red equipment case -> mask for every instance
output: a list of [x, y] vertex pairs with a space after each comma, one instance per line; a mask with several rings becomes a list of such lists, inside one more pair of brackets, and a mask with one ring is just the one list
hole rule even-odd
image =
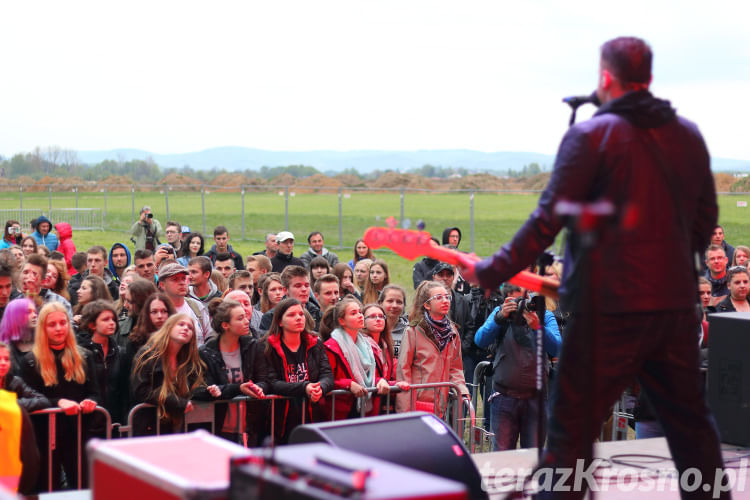
[[94, 500], [195, 500], [206, 499], [219, 500], [228, 498], [231, 458], [249, 455], [249, 450], [203, 431], [197, 431], [192, 433], [116, 440], [92, 440], [88, 445], [89, 466], [92, 495]]

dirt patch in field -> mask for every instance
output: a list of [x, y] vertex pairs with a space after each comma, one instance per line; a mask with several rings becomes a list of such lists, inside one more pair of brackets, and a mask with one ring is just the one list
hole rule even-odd
[[296, 183], [296, 178], [290, 174], [285, 173], [275, 177], [269, 180], [266, 184], [273, 186], [292, 186]]
[[333, 177], [340, 182], [342, 186], [349, 187], [367, 187], [368, 185], [367, 181], [356, 176], [351, 174], [340, 174]]
[[748, 178], [743, 178], [739, 179], [728, 173], [718, 173], [714, 175], [715, 188], [717, 192], [742, 191], [745, 191], [749, 180]]
[[337, 179], [332, 177], [328, 177], [322, 174], [316, 174], [312, 176], [297, 179], [294, 186], [296, 192], [301, 193], [315, 193], [319, 192], [326, 193], [333, 193], [337, 191], [339, 187], [342, 187], [342, 183]]
[[242, 174], [234, 173], [235, 174], [226, 173], [219, 175], [210, 182], [211, 185], [218, 186], [222, 186], [221, 191], [235, 192], [239, 192], [242, 186], [255, 186], [264, 185], [263, 179], [256, 177], [249, 177]]
[[107, 177], [98, 183], [101, 188], [104, 188], [106, 184], [107, 191], [121, 192], [130, 191], [133, 183], [132, 179], [127, 176], [121, 176], [113, 175], [108, 177]]
[[405, 187], [405, 188], [426, 189], [436, 189], [436, 182], [432, 179], [426, 178], [412, 174], [402, 174], [394, 172], [386, 172], [368, 186], [376, 189], [381, 188], [389, 189]]
[[171, 173], [166, 176], [162, 179], [156, 182], [157, 185], [161, 186], [170, 185], [180, 190], [193, 191], [200, 191], [200, 186], [202, 183], [198, 180], [192, 178], [181, 174]]

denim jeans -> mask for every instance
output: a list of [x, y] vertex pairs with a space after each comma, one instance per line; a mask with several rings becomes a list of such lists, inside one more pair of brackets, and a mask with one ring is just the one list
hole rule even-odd
[[[490, 396], [491, 424], [491, 430], [495, 435], [495, 451], [502, 451], [516, 448], [516, 444], [520, 436], [520, 448], [526, 448], [537, 447], [538, 440], [537, 435], [539, 412], [538, 398], [519, 399], [497, 393]], [[543, 434], [546, 429], [545, 416], [542, 417]]]

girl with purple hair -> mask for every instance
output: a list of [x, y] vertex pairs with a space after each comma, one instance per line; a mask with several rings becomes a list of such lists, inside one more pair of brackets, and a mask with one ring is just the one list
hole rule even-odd
[[36, 326], [37, 316], [37, 312], [33, 301], [27, 298], [20, 298], [10, 301], [7, 305], [0, 323], [0, 341], [4, 342], [9, 345], [12, 360], [11, 367], [11, 375], [18, 375], [23, 362], [25, 354], [30, 351], [33, 346], [34, 340], [34, 330]]

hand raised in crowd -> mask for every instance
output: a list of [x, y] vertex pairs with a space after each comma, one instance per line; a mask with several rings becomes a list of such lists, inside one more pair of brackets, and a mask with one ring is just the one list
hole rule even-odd
[[366, 396], [367, 392], [363, 386], [354, 381], [352, 381], [350, 385], [350, 391], [353, 395], [357, 397], [361, 397]]
[[240, 385], [240, 389], [243, 394], [259, 399], [264, 399], [265, 395], [261, 387], [258, 386], [251, 381], [248, 381]]
[[79, 411], [81, 409], [80, 404], [76, 402], [68, 399], [61, 398], [58, 402], [58, 407], [62, 409], [66, 415], [76, 415]]
[[221, 396], [221, 392], [220, 388], [216, 385], [211, 385], [207, 387], [207, 390], [212, 397], [218, 398]]
[[388, 381], [383, 378], [381, 378], [376, 385], [377, 393], [381, 395], [383, 395], [387, 394], [390, 390], [390, 386], [388, 382]]
[[79, 405], [82, 412], [82, 413], [87, 414], [92, 412], [96, 409], [97, 405], [98, 404], [94, 401], [90, 399], [84, 399]]
[[314, 383], [310, 383], [306, 385], [305, 390], [307, 395], [312, 402], [317, 402], [321, 399], [322, 395], [322, 390], [318, 381]]

